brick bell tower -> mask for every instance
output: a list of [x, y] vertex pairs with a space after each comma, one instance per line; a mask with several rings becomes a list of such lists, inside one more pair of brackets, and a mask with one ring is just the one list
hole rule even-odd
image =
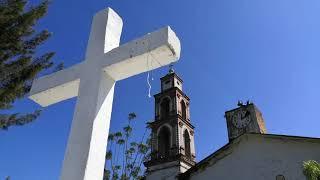
[[167, 180], [176, 179], [177, 175], [184, 172], [195, 164], [194, 132], [194, 127], [191, 123], [190, 118], [189, 103], [190, 99], [188, 97], [182, 90], [182, 79], [176, 74], [172, 68], [170, 68], [169, 73], [161, 78], [161, 92], [155, 95], [154, 94], [155, 102], [155, 120], [150, 124], [152, 132], [151, 133], [152, 144], [151, 151], [151, 159], [143, 164], [147, 167], [146, 176], [146, 180]]

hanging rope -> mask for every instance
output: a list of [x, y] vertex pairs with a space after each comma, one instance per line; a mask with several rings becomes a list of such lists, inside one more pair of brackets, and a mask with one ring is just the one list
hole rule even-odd
[[150, 73], [151, 75], [151, 80], [153, 81], [152, 71], [151, 69], [150, 71], [150, 66], [151, 64], [151, 68], [152, 70], [152, 59], [150, 64], [149, 64], [149, 60], [150, 60], [149, 56], [151, 56], [150, 49], [150, 43], [148, 39], [148, 43], [147, 45], [148, 49], [147, 58], [147, 71], [148, 69], [147, 76], [147, 83], [149, 87], [148, 90], [148, 97], [151, 98], [151, 92], [152, 86], [150, 82]]
[[149, 87], [148, 92], [148, 97], [151, 98], [151, 90], [152, 86], [151, 86], [149, 78], [150, 78], [149, 72], [148, 71], [147, 78], [147, 82]]
[[148, 90], [148, 97], [151, 98], [151, 89], [152, 87], [150, 81], [150, 74], [149, 61], [148, 56], [150, 55], [147, 55], [147, 66], [148, 70], [147, 77], [147, 83], [149, 87]]

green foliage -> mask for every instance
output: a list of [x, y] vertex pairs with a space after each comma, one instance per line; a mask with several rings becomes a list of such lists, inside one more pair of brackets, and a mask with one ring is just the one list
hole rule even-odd
[[119, 139], [117, 142], [117, 144], [122, 145], [126, 142], [125, 141], [124, 139]]
[[320, 165], [317, 161], [311, 160], [307, 161], [306, 160], [303, 164], [303, 172], [304, 174], [307, 178], [307, 180], [320, 180]]
[[132, 131], [132, 128], [129, 124], [127, 127], [126, 125], [123, 129], [124, 133], [125, 131], [125, 136], [128, 137], [129, 137]]
[[[31, 87], [33, 79], [41, 72], [50, 68], [54, 64], [51, 60], [54, 54], [53, 52], [47, 52], [42, 54], [36, 53], [36, 48], [47, 40], [51, 35], [47, 30], [43, 30], [37, 33], [34, 28], [39, 20], [47, 13], [48, 1], [44, 1], [36, 6], [27, 6], [28, 2], [25, 0], [1, 0], [0, 3], [0, 109], [5, 110], [12, 108], [15, 100], [25, 97]], [[31, 122], [39, 116], [41, 110], [38, 110], [29, 114], [21, 115], [17, 113], [13, 114], [0, 114], [0, 129], [6, 129], [10, 126], [15, 125], [23, 125]], [[58, 69], [62, 68], [59, 64]]]
[[137, 117], [135, 113], [130, 113], [128, 116], [128, 124], [122, 128], [122, 131], [117, 132], [109, 134], [108, 141], [108, 150], [106, 156], [106, 163], [104, 176], [104, 180], [108, 180], [111, 179], [116, 180], [118, 179], [123, 180], [138, 179], [142, 179], [143, 175], [143, 162], [149, 157], [150, 149], [150, 140], [145, 138], [148, 131], [148, 125], [145, 130], [144, 134], [140, 142], [136, 142], [132, 140], [131, 136], [132, 136], [133, 129], [130, 123]]
[[110, 160], [112, 157], [112, 151], [110, 150], [108, 151], [107, 151], [105, 159], [108, 160]]
[[129, 113], [128, 118], [129, 122], [130, 121], [136, 118], [136, 114], [132, 112], [133, 113]]
[[110, 174], [111, 174], [110, 170], [108, 170], [104, 169], [104, 173], [103, 180], [109, 180], [110, 178]]

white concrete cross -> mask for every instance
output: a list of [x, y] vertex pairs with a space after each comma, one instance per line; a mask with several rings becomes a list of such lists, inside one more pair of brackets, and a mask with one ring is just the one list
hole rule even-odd
[[[170, 27], [166, 27], [146, 35], [123, 45], [119, 46], [119, 43], [123, 24], [121, 19], [110, 7], [99, 12], [94, 16], [89, 40], [85, 58], [85, 61], [71, 67], [47, 76], [42, 77], [34, 81], [30, 92], [30, 98], [42, 106], [47, 106], [73, 97], [78, 96], [67, 147], [60, 180], [97, 180], [102, 179], [105, 160], [108, 133], [111, 115], [115, 82], [159, 67], [162, 65], [166, 65], [179, 59], [180, 53], [180, 41]], [[148, 66], [148, 57], [149, 55], [160, 63], [153, 63], [152, 67]]]

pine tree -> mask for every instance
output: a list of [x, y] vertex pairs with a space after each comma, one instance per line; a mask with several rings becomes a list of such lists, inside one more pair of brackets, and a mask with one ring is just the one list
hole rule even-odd
[[[35, 26], [39, 19], [43, 17], [46, 14], [48, 6], [48, 1], [44, 1], [36, 6], [29, 6], [27, 0], [0, 0], [0, 110], [7, 110], [13, 108], [13, 103], [18, 99], [24, 98], [31, 88], [32, 81], [39, 73], [52, 67], [53, 63], [51, 59], [55, 53], [49, 52], [39, 55], [36, 51], [37, 47], [42, 44], [50, 37], [50, 33], [46, 29], [39, 32], [35, 31]], [[17, 113], [11, 114], [0, 114], [0, 129], [6, 129], [10, 126], [15, 125], [22, 125], [31, 122], [39, 116], [40, 110], [37, 110], [28, 114], [22, 114]]]

